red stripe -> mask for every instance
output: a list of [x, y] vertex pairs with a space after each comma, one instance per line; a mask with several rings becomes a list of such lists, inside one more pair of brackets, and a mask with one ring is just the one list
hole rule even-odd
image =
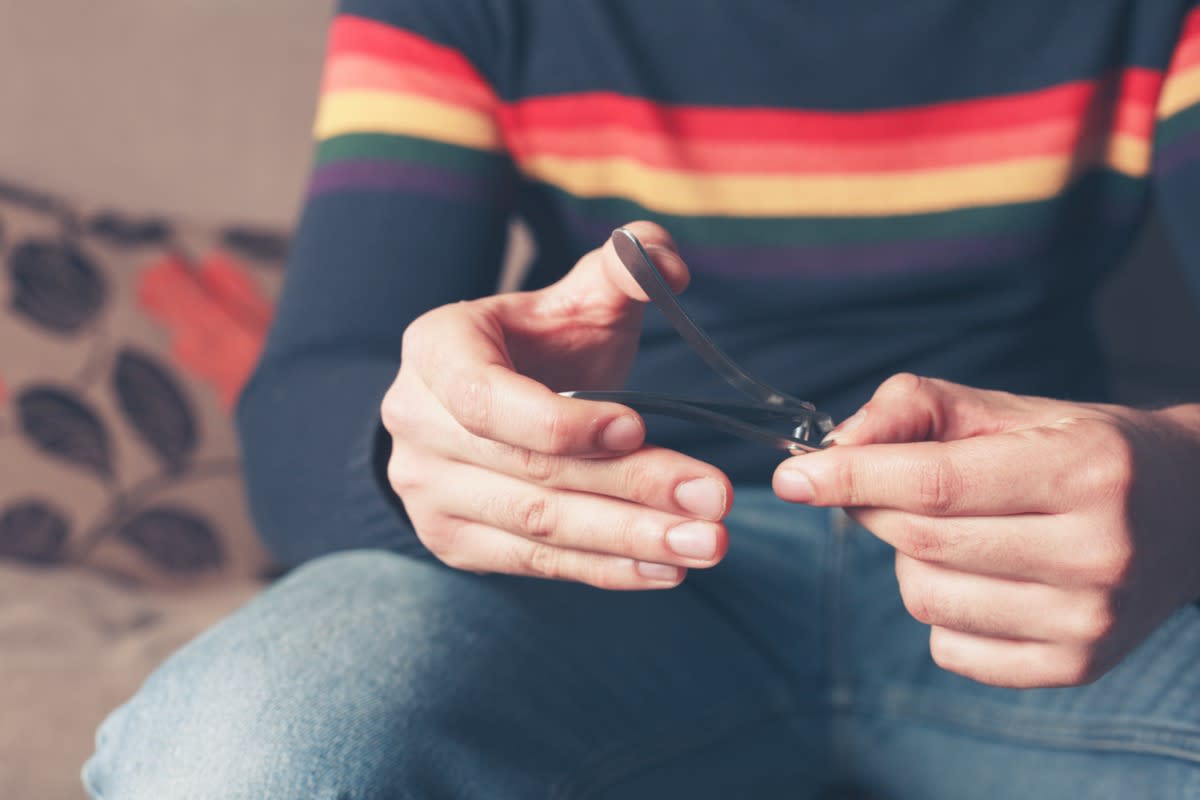
[[397, 95], [417, 95], [463, 108], [489, 113], [493, 112], [498, 101], [486, 86], [417, 66], [381, 60], [358, 54], [341, 54], [330, 59], [327, 63], [321, 89], [323, 94], [341, 91], [375, 91]]
[[1200, 6], [1190, 12], [1184, 23], [1179, 39], [1180, 43], [1196, 39], [1200, 39]]
[[340, 15], [332, 23], [329, 38], [330, 57], [351, 53], [368, 55], [393, 63], [414, 65], [449, 76], [484, 86], [488, 85], [473, 64], [452, 48], [432, 42], [411, 32], [376, 21], [351, 15]]
[[1169, 71], [1173, 73], [1189, 69], [1200, 64], [1200, 8], [1191, 13], [1185, 22]]
[[852, 147], [803, 142], [762, 142], [750, 147], [738, 142], [675, 141], [652, 134], [644, 134], [613, 127], [579, 131], [510, 131], [506, 141], [510, 153], [518, 162], [541, 156], [583, 159], [619, 156], [634, 158], [646, 166], [696, 174], [866, 174], [960, 167], [1028, 158], [1060, 156], [1090, 147], [1102, 149], [1109, 131], [1086, 131], [1080, 119], [1064, 119], [1027, 127], [935, 138], [906, 138], [888, 143], [857, 143]]
[[[830, 143], [888, 141], [900, 137], [951, 135], [1023, 126], [1060, 118], [1081, 116], [1093, 105], [1099, 90], [1111, 91], [1117, 87], [1110, 81], [1079, 81], [1029, 93], [1005, 97], [976, 99], [913, 108], [868, 112], [818, 112], [759, 108], [739, 109], [665, 105], [610, 93], [584, 93], [522, 100], [500, 110], [505, 128], [563, 130], [615, 124], [638, 132], [656, 132], [691, 140], [758, 142], [803, 140]], [[1132, 67], [1120, 77], [1121, 104], [1131, 104], [1121, 122], [1131, 128], [1126, 133], [1146, 135], [1145, 123], [1150, 119], [1163, 77], [1156, 71]], [[1145, 106], [1144, 114], [1133, 107]]]

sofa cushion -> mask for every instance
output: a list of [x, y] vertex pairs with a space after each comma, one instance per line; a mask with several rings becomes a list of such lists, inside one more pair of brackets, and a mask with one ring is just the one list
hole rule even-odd
[[231, 409], [263, 343], [282, 269], [285, 239], [276, 233], [170, 219], [132, 218], [0, 182], [0, 482], [0, 556], [40, 564], [79, 564], [140, 582], [170, 583], [262, 574], [268, 563], [252, 532], [243, 495]]

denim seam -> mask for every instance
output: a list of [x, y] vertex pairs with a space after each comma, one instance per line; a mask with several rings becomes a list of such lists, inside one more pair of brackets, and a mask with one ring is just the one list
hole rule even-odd
[[[691, 722], [682, 736], [672, 735], [661, 729], [639, 740], [625, 742], [618, 748], [613, 748], [580, 767], [573, 769], [551, 784], [547, 796], [551, 800], [580, 800], [594, 796], [614, 783], [684, 754], [732, 737], [743, 729], [776, 721], [820, 716], [823, 709], [816, 704], [810, 709], [796, 707], [775, 709], [761, 714], [727, 718], [711, 725]], [[722, 716], [731, 705], [713, 710], [712, 717]]]
[[[1063, 712], [1042, 712], [1032, 709], [1017, 709], [975, 704], [968, 708], [949, 710], [954, 700], [943, 695], [892, 689], [877, 709], [859, 708], [861, 715], [880, 718], [901, 717], [963, 729], [982, 736], [1031, 745], [1049, 746], [1064, 749], [1138, 753], [1172, 758], [1200, 764], [1200, 728], [1136, 718], [1077, 715], [1075, 724], [1062, 721]], [[935, 697], [946, 700], [934, 707]]]

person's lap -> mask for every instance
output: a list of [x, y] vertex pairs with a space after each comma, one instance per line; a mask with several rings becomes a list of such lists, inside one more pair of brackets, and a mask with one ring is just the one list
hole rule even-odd
[[1185, 609], [1109, 677], [1082, 689], [1017, 692], [983, 687], [939, 670], [928, 657], [925, 629], [903, 612], [887, 548], [839, 514], [787, 506], [763, 490], [740, 488], [730, 524], [732, 547], [725, 563], [670, 592], [621, 594], [532, 580], [476, 576], [378, 551], [327, 556], [300, 569], [172, 658], [104, 725], [84, 778], [96, 799], [222, 798], [657, 797], [821, 797], [831, 786], [857, 784], [881, 798], [1193, 796], [1200, 783], [1200, 611]]

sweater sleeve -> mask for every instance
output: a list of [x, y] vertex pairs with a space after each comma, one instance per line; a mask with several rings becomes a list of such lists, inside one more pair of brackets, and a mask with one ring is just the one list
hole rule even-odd
[[447, 14], [441, 0], [343, 0], [332, 24], [315, 130], [315, 162], [276, 317], [260, 362], [239, 403], [237, 415], [251, 509], [260, 537], [283, 567], [335, 550], [374, 547], [425, 555], [385, 477], [390, 444], [379, 421], [379, 403], [398, 370], [401, 335], [411, 321], [433, 307], [494, 292], [505, 245], [513, 171], [501, 145], [496, 96], [469, 50], [473, 35], [469, 13]]
[[1155, 154], [1153, 168], [1155, 200], [1183, 268], [1196, 296], [1200, 301], [1200, 0], [1193, 0], [1191, 11], [1185, 18], [1165, 79], [1158, 104], [1154, 146]]

